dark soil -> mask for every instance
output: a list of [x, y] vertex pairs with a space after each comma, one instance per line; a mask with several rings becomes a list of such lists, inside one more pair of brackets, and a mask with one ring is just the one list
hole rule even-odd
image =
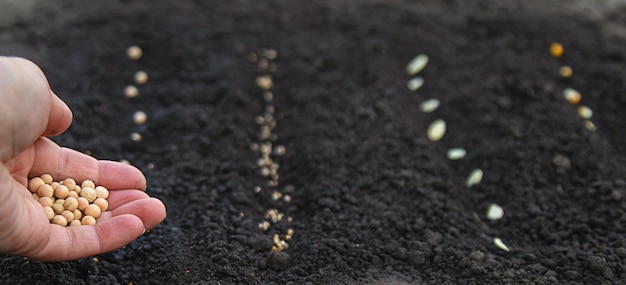
[[[599, 17], [574, 13], [558, 1], [533, 1], [522, 7], [514, 1], [400, 1], [143, 1], [46, 1], [0, 30], [0, 53], [27, 57], [43, 67], [55, 92], [72, 107], [76, 119], [68, 132], [54, 139], [58, 144], [87, 152], [100, 159], [128, 160], [146, 173], [149, 193], [165, 201], [169, 214], [163, 224], [122, 249], [92, 258], [63, 263], [44, 263], [13, 256], [0, 256], [0, 281], [5, 284], [583, 284], [626, 284], [626, 92], [625, 39], [626, 9], [612, 9]], [[279, 164], [279, 186], [270, 188], [257, 163], [261, 155], [250, 146], [261, 141], [256, 120], [271, 103], [275, 109], [274, 146], [283, 145], [287, 153], [270, 157]], [[426, 84], [416, 92], [407, 91], [406, 63], [420, 52], [431, 58], [422, 74]], [[587, 129], [575, 109], [560, 94], [568, 86], [582, 92], [582, 103], [594, 111], [595, 132]], [[137, 99], [125, 99], [122, 91], [137, 70], [146, 70], [151, 78]], [[438, 117], [447, 121], [448, 131], [440, 142], [426, 139], [426, 127]], [[266, 102], [254, 78], [272, 74], [274, 101]], [[250, 54], [262, 55], [265, 49], [276, 49], [278, 57], [268, 62], [277, 70], [261, 70]], [[289, 227], [295, 231], [286, 251], [271, 252], [274, 233], [284, 239]], [[483, 182], [468, 189], [464, 179], [474, 167], [484, 169]], [[491, 202], [505, 208], [502, 220], [488, 221], [484, 213]], [[285, 217], [264, 231], [258, 227], [274, 207]], [[137, 63], [126, 58], [125, 49], [134, 43], [144, 48], [144, 57]], [[441, 107], [431, 114], [420, 112], [418, 105], [430, 97], [441, 100]], [[460, 161], [449, 161], [445, 154], [450, 147], [466, 147], [468, 155]], [[562, 58], [552, 58], [547, 49], [556, 40], [566, 48]], [[137, 109], [149, 115], [148, 124], [136, 126], [131, 117]], [[561, 79], [557, 71], [564, 64], [574, 69], [571, 79]], [[508, 253], [493, 245], [495, 236], [512, 248]], [[292, 197], [290, 201], [272, 199], [273, 190]], [[132, 131], [143, 135], [141, 143], [130, 140]]]

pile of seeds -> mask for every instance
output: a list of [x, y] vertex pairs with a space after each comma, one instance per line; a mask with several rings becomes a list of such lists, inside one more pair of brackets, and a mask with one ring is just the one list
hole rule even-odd
[[72, 177], [61, 181], [55, 182], [50, 174], [44, 174], [38, 177], [34, 177], [29, 180], [28, 188], [31, 192], [34, 199], [38, 201], [43, 207], [46, 214], [50, 222], [62, 226], [95, 225], [97, 219], [102, 213], [108, 209], [108, 204], [109, 190], [102, 186], [96, 186], [94, 182], [90, 180], [83, 181], [79, 185]]

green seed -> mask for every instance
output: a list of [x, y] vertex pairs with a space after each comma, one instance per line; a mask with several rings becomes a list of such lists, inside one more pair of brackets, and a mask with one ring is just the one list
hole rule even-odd
[[504, 212], [503, 208], [497, 205], [492, 203], [493, 204], [490, 204], [486, 215], [487, 219], [492, 220], [497, 220], [502, 218], [504, 214]]
[[437, 99], [430, 99], [423, 101], [420, 105], [420, 109], [421, 111], [426, 113], [430, 113], [434, 111], [439, 107], [440, 103], [441, 102]]
[[445, 135], [446, 129], [446, 125], [445, 121], [441, 119], [437, 119], [430, 124], [427, 130], [427, 135], [430, 141], [438, 141]]
[[578, 113], [581, 118], [588, 120], [593, 116], [593, 112], [589, 107], [585, 106], [579, 106], [578, 109]]
[[471, 171], [466, 180], [466, 185], [467, 187], [471, 187], [480, 183], [483, 177], [483, 171], [480, 169], [475, 169]]
[[466, 150], [462, 148], [452, 148], [448, 150], [447, 154], [447, 158], [450, 160], [458, 160], [464, 158], [466, 154]]
[[420, 54], [416, 56], [407, 64], [406, 69], [407, 74], [412, 75], [414, 75], [418, 73], [423, 70], [426, 66], [429, 60], [428, 56], [424, 54]]
[[493, 240], [493, 241], [496, 246], [497, 247], [502, 250], [505, 251], [509, 252], [511, 250], [507, 245], [503, 243], [501, 239], [497, 237], [496, 236]]
[[407, 88], [412, 91], [415, 91], [422, 87], [424, 83], [424, 79], [421, 77], [415, 77], [407, 82]]

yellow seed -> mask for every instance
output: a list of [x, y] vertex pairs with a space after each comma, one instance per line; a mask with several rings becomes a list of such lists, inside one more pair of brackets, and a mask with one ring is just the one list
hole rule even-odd
[[50, 207], [45, 205], [44, 210], [47, 216], [49, 221], [50, 221], [54, 218], [55, 214], [54, 210]]
[[554, 58], [558, 58], [562, 56], [564, 51], [564, 50], [563, 46], [559, 43], [555, 42], [556, 43], [552, 43], [550, 47], [550, 53]]
[[483, 171], [480, 169], [473, 169], [475, 170], [471, 171], [466, 180], [466, 185], [467, 187], [471, 187], [480, 183], [483, 177]]
[[75, 221], [76, 220], [81, 220], [83, 213], [78, 209], [77, 209], [73, 211]]
[[567, 66], [563, 66], [559, 68], [559, 73], [561, 77], [565, 78], [569, 78], [573, 75], [573, 71], [571, 67]]
[[63, 205], [66, 210], [73, 211], [77, 209], [78, 207], [78, 201], [77, 199], [72, 197], [68, 197], [64, 202]]
[[504, 212], [503, 208], [496, 204], [492, 204], [494, 203], [490, 204], [486, 215], [487, 219], [492, 220], [497, 220], [502, 218], [504, 214]]
[[268, 90], [272, 88], [273, 84], [272, 79], [270, 75], [265, 75], [261, 76], [258, 76], [255, 81], [257, 86], [263, 90]]
[[50, 183], [51, 187], [54, 189], [55, 189], [60, 185], [62, 185], [58, 182], [54, 182]]
[[135, 73], [134, 77], [135, 83], [139, 85], [143, 85], [147, 83], [149, 78], [147, 73], [144, 71], [139, 71]]
[[61, 184], [56, 187], [54, 191], [54, 196], [57, 198], [63, 199], [67, 198], [70, 191], [69, 190], [66, 186]]
[[574, 105], [578, 104], [581, 100], [582, 97], [580, 93], [576, 90], [572, 88], [565, 88], [563, 91], [563, 96], [570, 104]]
[[29, 180], [28, 188], [32, 193], [36, 193], [39, 186], [40, 186], [46, 183], [39, 177], [35, 177]]
[[81, 188], [87, 187], [91, 188], [95, 188], [96, 187], [94, 182], [91, 180], [84, 180], [81, 184]]
[[63, 204], [59, 204], [56, 203], [52, 204], [51, 208], [53, 209], [56, 214], [60, 214], [65, 210], [63, 206]]
[[108, 208], [108, 203], [106, 199], [102, 198], [97, 198], [92, 204], [92, 205], [96, 205], [100, 207], [100, 210], [103, 212], [107, 210]]
[[422, 102], [419, 107], [421, 111], [426, 113], [430, 113], [434, 111], [439, 107], [440, 103], [441, 102], [437, 99], [429, 99]]
[[80, 193], [81, 189], [82, 189], [80, 185], [76, 185], [76, 186], [73, 190], [74, 192], [79, 193]]
[[422, 87], [424, 83], [424, 79], [421, 77], [415, 77], [407, 82], [407, 88], [411, 91], [415, 91]]
[[578, 113], [580, 117], [587, 120], [591, 119], [593, 112], [589, 107], [585, 106], [579, 106], [578, 109]]
[[70, 226], [81, 226], [82, 224], [80, 220], [74, 219], [76, 220], [72, 220], [69, 225]]
[[95, 225], [96, 223], [96, 219], [94, 217], [87, 215], [81, 219], [82, 226], [83, 225]]
[[447, 158], [450, 160], [458, 160], [464, 158], [466, 154], [466, 150], [462, 148], [452, 148], [448, 150], [447, 154]]
[[49, 174], [44, 174], [40, 176], [41, 178], [44, 182], [44, 183], [49, 184], [53, 183], [53, 179], [51, 175]]
[[91, 204], [87, 206], [84, 211], [85, 215], [91, 216], [95, 218], [98, 218], [102, 212], [100, 206], [93, 204]]
[[95, 188], [96, 194], [96, 195], [98, 198], [102, 198], [107, 199], [109, 196], [109, 190], [103, 186], [98, 186]]
[[145, 112], [141, 111], [138, 111], [134, 113], [133, 118], [135, 124], [140, 125], [145, 124], [147, 120], [147, 115]]
[[37, 195], [38, 193], [39, 197], [53, 197], [54, 190], [53, 189], [51, 185], [47, 184], [43, 184], [39, 186], [37, 190]]
[[65, 201], [65, 199], [56, 199], [54, 202], [54, 204], [58, 204], [63, 205]]
[[52, 223], [65, 227], [65, 225], [66, 227], [68, 222], [66, 218], [61, 215], [58, 214], [54, 216], [52, 220]]
[[53, 205], [53, 201], [52, 198], [48, 197], [42, 197], [38, 199], [38, 201], [41, 205], [45, 207], [46, 206], [51, 207]]
[[95, 189], [88, 187], [83, 187], [80, 193], [79, 192], [80, 197], [87, 199], [87, 201], [91, 203], [92, 202], [97, 198], [97, 194], [95, 190]]
[[441, 119], [437, 119], [430, 124], [427, 130], [427, 135], [430, 141], [438, 141], [445, 135], [446, 129], [446, 125], [445, 121]]
[[66, 220], [66, 221], [70, 221], [74, 220], [74, 216], [73, 212], [68, 210], [64, 210], [61, 214]]
[[77, 198], [79, 197], [77, 192], [73, 191], [69, 191], [67, 198], [71, 197], [72, 198]]
[[38, 200], [40, 199], [39, 195], [36, 193], [32, 193], [32, 195], [33, 199]]
[[512, 249], [505, 244], [504, 244], [500, 238], [497, 237], [493, 239], [493, 241], [496, 246], [497, 247], [502, 250], [508, 252]]
[[139, 95], [139, 91], [138, 88], [132, 85], [129, 85], [124, 88], [124, 94], [126, 98], [134, 98], [138, 96]]
[[74, 190], [77, 185], [77, 184], [75, 180], [71, 178], [66, 178], [68, 179], [63, 180], [62, 185], [66, 186], [69, 190]]
[[81, 197], [77, 198], [78, 205], [77, 208], [78, 209], [82, 211], [84, 211], [87, 206], [89, 205], [89, 201], [85, 198], [84, 197]]
[[420, 54], [416, 56], [407, 64], [406, 69], [407, 74], [412, 75], [414, 75], [418, 73], [423, 70], [426, 66], [429, 60], [428, 56], [424, 54]]
[[138, 60], [142, 57], [143, 53], [142, 49], [138, 46], [134, 45], [129, 47], [128, 46], [126, 53], [127, 51], [127, 56], [132, 60]]
[[287, 230], [287, 235], [292, 236], [294, 235], [294, 230], [290, 228], [290, 229]]

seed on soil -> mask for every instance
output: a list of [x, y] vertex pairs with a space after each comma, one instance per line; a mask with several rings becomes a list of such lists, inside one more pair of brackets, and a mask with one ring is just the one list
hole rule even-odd
[[450, 160], [458, 160], [464, 158], [466, 155], [466, 150], [462, 148], [452, 148], [448, 150], [447, 154], [447, 158]]
[[445, 135], [446, 129], [446, 125], [445, 121], [441, 119], [437, 119], [430, 124], [427, 130], [427, 135], [430, 141], [438, 141]]
[[127, 56], [132, 60], [138, 60], [142, 57], [143, 53], [142, 49], [138, 46], [134, 45], [127, 48]]
[[257, 86], [263, 90], [268, 90], [272, 88], [273, 84], [272, 79], [270, 75], [265, 75], [261, 76], [258, 76], [255, 81]]
[[67, 226], [68, 221], [67, 220], [66, 218], [59, 214], [58, 214], [53, 217], [52, 222], [53, 223], [64, 227]]
[[274, 201], [276, 201], [282, 198], [282, 193], [281, 193], [277, 191], [273, 191], [271, 195], [271, 199]]
[[280, 145], [274, 148], [273, 153], [276, 155], [284, 155], [286, 152], [286, 148], [284, 146]]
[[490, 204], [486, 215], [487, 219], [492, 220], [497, 220], [502, 218], [504, 214], [504, 212], [503, 208], [497, 205], [492, 203], [493, 204]]
[[559, 68], [559, 73], [561, 77], [565, 78], [569, 78], [573, 75], [573, 71], [571, 67], [567, 66], [563, 66]]
[[480, 183], [483, 177], [483, 171], [480, 169], [475, 169], [471, 171], [466, 180], [466, 183], [465, 183], [467, 187], [471, 187]]
[[585, 120], [584, 123], [585, 127], [589, 130], [591, 131], [595, 131], [596, 129], [596, 127], [594, 123], [588, 120]]
[[414, 75], [418, 73], [423, 70], [426, 66], [429, 60], [428, 56], [424, 54], [420, 54], [416, 56], [407, 64], [406, 69], [407, 74], [412, 75]]
[[496, 236], [493, 240], [493, 241], [496, 246], [497, 247], [502, 250], [508, 252], [511, 250], [507, 245], [503, 243], [501, 239], [497, 237]]
[[124, 92], [125, 97], [131, 99], [129, 98], [134, 98], [138, 96], [139, 95], [139, 91], [138, 88], [132, 85], [130, 85], [125, 87]]
[[142, 138], [141, 134], [137, 133], [131, 133], [130, 137], [132, 141], [139, 142], [143, 139]]
[[144, 71], [139, 71], [135, 73], [134, 77], [135, 83], [139, 85], [143, 85], [147, 83], [149, 78], [148, 74]]
[[555, 42], [550, 45], [550, 53], [554, 58], [558, 58], [562, 56], [564, 51], [564, 50], [563, 46], [559, 43]]
[[579, 106], [577, 111], [578, 111], [579, 116], [584, 119], [589, 120], [593, 116], [593, 112], [589, 107], [585, 106]]
[[264, 100], [268, 102], [272, 101], [273, 99], [273, 93], [270, 91], [265, 91], [263, 94]]
[[437, 99], [429, 99], [422, 102], [419, 107], [422, 112], [426, 113], [430, 113], [436, 110], [440, 105], [440, 101]]
[[415, 91], [422, 87], [424, 83], [424, 79], [421, 77], [415, 77], [407, 82], [407, 88], [411, 91]]
[[563, 91], [563, 96], [570, 104], [574, 105], [578, 104], [581, 100], [582, 97], [580, 93], [574, 89], [572, 88], [565, 88]]
[[141, 111], [136, 111], [133, 116], [133, 120], [135, 124], [140, 125], [145, 124], [147, 120], [147, 115], [145, 112]]
[[263, 230], [264, 230], [264, 231], [268, 229], [270, 225], [270, 223], [266, 221], [261, 222], [263, 223], [259, 223], [258, 227]]

